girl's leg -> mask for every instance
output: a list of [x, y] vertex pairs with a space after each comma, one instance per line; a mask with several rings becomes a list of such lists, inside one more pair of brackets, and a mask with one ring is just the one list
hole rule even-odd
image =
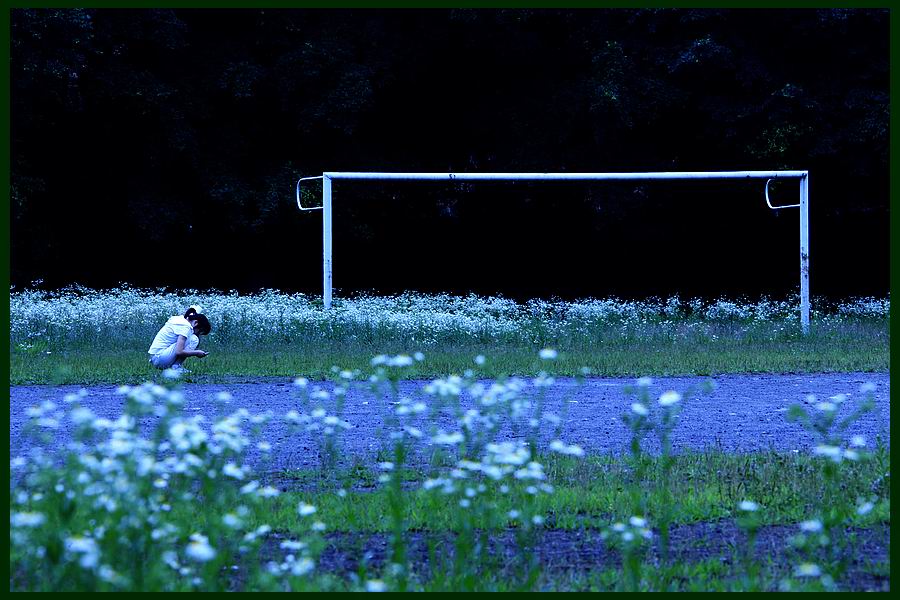
[[175, 364], [176, 364], [176, 358], [175, 354], [176, 352], [175, 344], [169, 345], [169, 347], [153, 356], [151, 360], [152, 365], [159, 369], [164, 369], [169, 368]]

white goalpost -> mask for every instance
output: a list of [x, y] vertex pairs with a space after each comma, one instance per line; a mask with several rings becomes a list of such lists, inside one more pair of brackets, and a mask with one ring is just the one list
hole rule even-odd
[[[800, 274], [801, 328], [804, 334], [809, 333], [810, 315], [809, 286], [809, 227], [808, 214], [809, 198], [808, 191], [809, 173], [804, 170], [785, 170], [781, 171], [670, 172], [594, 173], [409, 173], [369, 172], [325, 172], [320, 176], [300, 178], [296, 183], [296, 195], [298, 208], [303, 211], [323, 210], [323, 302], [326, 309], [330, 308], [332, 303], [332, 182], [338, 180], [424, 181], [621, 181], [674, 180], [694, 180], [765, 179], [765, 201], [769, 209], [800, 208]], [[768, 193], [770, 181], [778, 179], [799, 179], [800, 194], [799, 203], [790, 205], [772, 206]], [[322, 207], [303, 207], [301, 203], [301, 182], [321, 178], [323, 188]]]

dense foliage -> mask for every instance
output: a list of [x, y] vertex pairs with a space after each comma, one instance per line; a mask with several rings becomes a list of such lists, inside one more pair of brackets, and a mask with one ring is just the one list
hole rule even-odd
[[[887, 287], [889, 38], [887, 10], [363, 10], [15, 9], [11, 16], [12, 177], [11, 182], [12, 282], [105, 286], [118, 284], [318, 290], [320, 281], [321, 239], [319, 215], [299, 215], [292, 200], [294, 178], [332, 170], [513, 171], [809, 169], [811, 173], [814, 284], [818, 292], [839, 295], [885, 294]], [[336, 216], [335, 285], [349, 289], [452, 291], [549, 297], [621, 294], [787, 293], [796, 285], [796, 213], [776, 215], [763, 207], [760, 185], [343, 185]], [[780, 200], [793, 201], [797, 189], [786, 184], [774, 191]], [[388, 273], [359, 256], [398, 264]]]
[[[337, 300], [332, 310], [323, 309], [320, 299], [268, 290], [252, 295], [227, 294], [192, 290], [164, 293], [125, 287], [107, 291], [71, 288], [51, 293], [34, 290], [10, 290], [10, 348], [26, 349], [34, 347], [59, 351], [89, 346], [110, 350], [147, 347], [161, 324], [193, 303], [210, 316], [213, 331], [210, 342], [218, 347], [275, 350], [298, 344], [313, 349], [333, 342], [348, 348], [356, 345], [378, 347], [403, 344], [429, 350], [448, 345], [481, 344], [485, 347], [551, 345], [568, 349], [608, 345], [624, 338], [660, 340], [698, 339], [708, 341], [727, 331], [735, 338], [790, 339], [799, 337], [799, 301], [763, 298], [753, 301], [654, 298], [639, 302], [614, 298], [584, 299], [577, 302], [534, 300], [521, 304], [504, 297], [494, 297], [404, 294], [390, 297], [363, 296]], [[868, 321], [880, 324], [886, 337], [890, 314], [890, 299], [858, 298], [828, 305], [821, 301], [821, 309], [813, 312], [815, 334], [824, 335], [843, 325]]]

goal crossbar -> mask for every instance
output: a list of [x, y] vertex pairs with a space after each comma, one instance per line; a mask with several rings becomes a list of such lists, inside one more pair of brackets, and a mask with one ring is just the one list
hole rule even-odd
[[[332, 305], [332, 180], [430, 181], [599, 181], [702, 180], [766, 179], [765, 199], [769, 209], [800, 208], [800, 272], [801, 328], [804, 334], [809, 333], [810, 313], [809, 286], [809, 196], [808, 191], [809, 173], [805, 170], [782, 170], [774, 171], [662, 172], [578, 173], [447, 173], [383, 172], [324, 172], [322, 176], [301, 178], [297, 183], [296, 189], [297, 203], [300, 210], [323, 210], [323, 303], [326, 310]], [[799, 204], [773, 206], [769, 201], [768, 184], [775, 179], [798, 179], [800, 186]], [[300, 182], [314, 179], [321, 179], [323, 187], [322, 207], [303, 207], [301, 203]]]
[[518, 180], [536, 181], [553, 180], [666, 180], [689, 179], [753, 179], [802, 178], [808, 175], [807, 171], [727, 171], [725, 172], [651, 172], [629, 173], [407, 173], [385, 172], [324, 172], [323, 177], [344, 180], [434, 180], [457, 181]]

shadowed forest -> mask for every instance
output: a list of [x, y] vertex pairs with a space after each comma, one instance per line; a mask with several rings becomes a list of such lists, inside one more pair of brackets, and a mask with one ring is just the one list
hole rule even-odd
[[[44, 287], [133, 285], [252, 290], [266, 287], [321, 293], [321, 213], [299, 213], [294, 200], [295, 179], [328, 171], [631, 171], [805, 169], [810, 171], [811, 283], [813, 295], [885, 295], [888, 290], [889, 15], [887, 10], [599, 10], [362, 10], [16, 9], [11, 12], [11, 284], [24, 287], [39, 279]], [[790, 295], [798, 285], [798, 211], [769, 211], [758, 182], [562, 183], [335, 183], [335, 284], [337, 292], [410, 290], [536, 297], [757, 294]], [[797, 183], [783, 182], [772, 186], [775, 203], [796, 203]], [[318, 202], [317, 187], [303, 201]]]

